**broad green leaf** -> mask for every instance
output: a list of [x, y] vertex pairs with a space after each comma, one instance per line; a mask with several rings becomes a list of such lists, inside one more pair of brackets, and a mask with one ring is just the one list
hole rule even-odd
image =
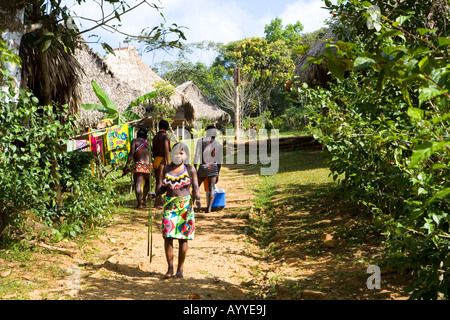
[[409, 106], [407, 113], [411, 118], [418, 120], [422, 120], [424, 115], [424, 111], [418, 108], [410, 107]]
[[424, 71], [426, 66], [428, 65], [429, 61], [428, 56], [425, 56], [419, 63], [419, 65], [418, 63], [420, 70], [423, 72]]
[[432, 29], [422, 28], [418, 28], [417, 31], [422, 35], [426, 34], [427, 33], [433, 33], [433, 34], [438, 30], [436, 29]]
[[427, 204], [429, 204], [435, 201], [436, 200], [441, 199], [449, 195], [450, 195], [450, 188], [448, 187], [447, 187], [435, 193], [435, 194], [432, 198], [427, 201]]
[[102, 48], [106, 51], [105, 52], [109, 54], [109, 53], [115, 55], [114, 49], [108, 44], [103, 42], [104, 43], [101, 43]]
[[306, 54], [307, 50], [308, 51], [310, 47], [307, 45], [301, 45], [296, 48], [294, 53], [297, 54]]
[[41, 44], [40, 49], [43, 52], [45, 52], [50, 46], [52, 42], [52, 39], [49, 39], [47, 40]]
[[327, 66], [331, 73], [337, 78], [341, 80], [344, 79], [345, 69], [345, 67], [336, 59], [331, 59], [327, 62]]
[[373, 64], [377, 63], [377, 61], [373, 59], [368, 57], [364, 57], [360, 56], [361, 57], [357, 57], [354, 62], [354, 66], [355, 70], [361, 70]]
[[445, 37], [439, 37], [438, 42], [439, 40], [439, 47], [443, 46], [447, 46], [450, 45], [450, 39], [449, 39]]
[[424, 214], [422, 213], [424, 213], [422, 209], [418, 208], [414, 209], [413, 209], [409, 218], [412, 220], [416, 220], [418, 218]]
[[401, 16], [397, 17], [394, 23], [392, 24], [395, 26], [400, 26], [410, 18], [412, 17], [409, 15], [407, 16]]
[[378, 38], [378, 40], [381, 40], [386, 38], [390, 38], [396, 36], [398, 36], [402, 35], [402, 32], [398, 30], [389, 30], [391, 31], [383, 32]]
[[128, 105], [127, 110], [130, 110], [132, 107], [137, 106], [146, 101], [147, 100], [154, 98], [158, 93], [158, 91], [156, 90], [151, 92], [150, 92], [139, 97], [132, 101], [131, 102], [129, 106]]
[[123, 114], [122, 114], [126, 121], [133, 120], [138, 120], [142, 118], [137, 114], [134, 112], [130, 110], [126, 110], [128, 111], [123, 112]]
[[104, 108], [103, 105], [95, 104], [83, 104], [81, 105], [83, 109], [88, 110], [100, 110]]
[[435, 153], [445, 148], [445, 146], [450, 144], [450, 142], [448, 141], [442, 141], [438, 142], [425, 142], [417, 146], [413, 151], [413, 153], [410, 159], [410, 162], [409, 167], [411, 168], [415, 166], [420, 162], [428, 158]]
[[103, 106], [109, 111], [113, 113], [117, 113], [118, 111], [112, 100], [109, 97], [98, 85], [93, 79], [91, 82], [93, 88], [96, 95], [99, 99]]
[[444, 115], [439, 117], [435, 117], [430, 120], [434, 123], [433, 124], [439, 123], [437, 122], [448, 120], [446, 119], [450, 118], [450, 113], [448, 113]]
[[441, 90], [437, 88], [423, 88], [420, 90], [419, 99], [419, 106], [425, 101], [431, 100], [432, 99], [447, 92], [449, 90]]

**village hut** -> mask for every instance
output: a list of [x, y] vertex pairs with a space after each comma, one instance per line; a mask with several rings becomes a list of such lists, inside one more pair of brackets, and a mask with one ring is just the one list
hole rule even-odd
[[[123, 112], [129, 105], [132, 100], [137, 98], [141, 95], [140, 91], [135, 89], [128, 84], [120, 80], [109, 68], [102, 57], [91, 49], [85, 42], [82, 42], [75, 52], [74, 56], [81, 66], [83, 71], [81, 75], [81, 87], [82, 97], [81, 99], [83, 104], [101, 104], [92, 87], [91, 81], [94, 80], [99, 86], [112, 100], [119, 112]], [[87, 128], [96, 128], [100, 121], [106, 114], [95, 110], [85, 110], [80, 107], [77, 120], [80, 126]], [[133, 111], [142, 116], [144, 112], [144, 108], [140, 108], [136, 107]]]
[[187, 96], [193, 104], [195, 111], [196, 120], [204, 119], [208, 120], [219, 128], [226, 127], [231, 120], [231, 116], [208, 98], [192, 81], [188, 81], [175, 88], [180, 92]]
[[21, 88], [29, 88], [39, 100], [42, 105], [48, 105], [54, 102], [56, 108], [68, 104], [68, 114], [60, 117], [59, 121], [66, 121], [68, 115], [75, 115], [79, 110], [81, 102], [81, 91], [79, 90], [80, 74], [81, 67], [74, 57], [68, 53], [66, 51], [61, 43], [57, 43], [55, 47], [42, 53], [36, 41], [36, 34], [32, 33], [28, 33], [22, 37], [19, 53], [22, 61]]
[[307, 86], [313, 87], [318, 85], [328, 89], [328, 83], [331, 79], [328, 69], [326, 65], [326, 61], [324, 59], [320, 64], [310, 63], [305, 69], [305, 66], [311, 58], [315, 58], [322, 54], [325, 48], [327, 43], [332, 43], [336, 42], [334, 31], [335, 28], [334, 25], [327, 29], [323, 37], [312, 46], [299, 60], [295, 69], [294, 73], [297, 78], [297, 83], [305, 83], [309, 85]]
[[[108, 54], [105, 58], [105, 62], [110, 70], [119, 78], [133, 88], [141, 92], [141, 94], [145, 94], [155, 90], [154, 84], [165, 81], [151, 69], [141, 58], [135, 48], [134, 46], [129, 47], [114, 49], [114, 54]], [[173, 118], [172, 127], [177, 126], [182, 126], [184, 121], [185, 127], [193, 127], [196, 118], [194, 106], [188, 98], [182, 93], [176, 90], [174, 94], [172, 95], [170, 103], [175, 107], [176, 111], [175, 117]]]

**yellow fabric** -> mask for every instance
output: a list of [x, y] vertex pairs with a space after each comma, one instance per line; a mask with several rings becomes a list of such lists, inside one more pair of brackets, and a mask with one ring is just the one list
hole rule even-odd
[[108, 150], [115, 150], [120, 149], [127, 148], [128, 153], [130, 149], [129, 136], [128, 124], [125, 124], [121, 126], [114, 126], [107, 129], [107, 142]]
[[157, 156], [156, 156], [153, 162], [153, 167], [155, 170], [158, 169], [161, 163], [164, 158], [165, 157]]

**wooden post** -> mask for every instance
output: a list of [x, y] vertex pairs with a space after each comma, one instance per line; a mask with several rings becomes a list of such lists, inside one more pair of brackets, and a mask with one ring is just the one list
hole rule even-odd
[[185, 128], [185, 122], [183, 119], [182, 126], [182, 139], [184, 142], [185, 138], [185, 132], [184, 134]]
[[240, 142], [240, 105], [239, 96], [240, 76], [240, 72], [239, 67], [236, 67], [234, 71], [234, 101], [235, 109], [234, 107], [235, 115], [235, 138], [236, 142]]

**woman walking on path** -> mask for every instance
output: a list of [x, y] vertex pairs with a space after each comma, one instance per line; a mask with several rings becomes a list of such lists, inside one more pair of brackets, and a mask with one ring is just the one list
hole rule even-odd
[[[133, 169], [134, 186], [137, 203], [136, 209], [141, 209], [146, 206], [146, 198], [149, 191], [150, 160], [148, 140], [147, 139], [147, 135], [148, 131], [141, 127], [137, 133], [137, 138], [132, 140], [130, 150], [127, 161], [123, 169], [123, 175], [127, 174], [130, 170], [129, 165], [132, 160], [134, 162]], [[145, 185], [142, 192], [142, 187], [143, 183]]]
[[[162, 224], [162, 230], [164, 241], [165, 253], [168, 265], [168, 270], [164, 276], [167, 279], [172, 277], [174, 269], [173, 264], [173, 239], [178, 239], [179, 245], [179, 251], [177, 271], [175, 275], [176, 278], [183, 278], [183, 270], [188, 248], [188, 240], [193, 240], [195, 232], [195, 218], [193, 205], [194, 199], [198, 210], [200, 207], [200, 193], [198, 184], [197, 175], [195, 168], [189, 164], [189, 154], [188, 147], [182, 143], [178, 143], [173, 146], [171, 155], [173, 161], [164, 169], [164, 178], [161, 187], [154, 193], [149, 194], [150, 199], [160, 196], [166, 193], [163, 210], [164, 214]], [[193, 197], [190, 190], [191, 185], [193, 190]]]
[[209, 213], [212, 209], [212, 205], [215, 195], [215, 187], [219, 180], [219, 175], [221, 167], [223, 154], [223, 146], [215, 139], [217, 134], [217, 130], [213, 125], [206, 127], [206, 138], [200, 138], [197, 143], [194, 159], [194, 165], [196, 169], [198, 164], [198, 172], [199, 186], [205, 181], [205, 191], [209, 193], [209, 198], [206, 199], [207, 203], [206, 212]]
[[[169, 122], [165, 120], [161, 120], [159, 123], [159, 131], [152, 140], [152, 147], [153, 165], [156, 183], [155, 188], [155, 192], [160, 188], [162, 184], [164, 168], [170, 163], [170, 153], [171, 151], [169, 134], [168, 136], [167, 132], [169, 129]], [[157, 197], [154, 206], [159, 209], [162, 209], [163, 204], [163, 200], [161, 197]]]

